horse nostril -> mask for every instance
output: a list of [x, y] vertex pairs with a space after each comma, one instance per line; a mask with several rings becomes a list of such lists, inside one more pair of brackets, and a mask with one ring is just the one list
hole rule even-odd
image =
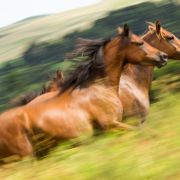
[[164, 53], [163, 58], [167, 60], [168, 56], [165, 54]]
[[168, 55], [164, 53], [161, 53], [160, 56], [161, 56], [161, 60], [166, 61], [167, 61], [168, 57]]

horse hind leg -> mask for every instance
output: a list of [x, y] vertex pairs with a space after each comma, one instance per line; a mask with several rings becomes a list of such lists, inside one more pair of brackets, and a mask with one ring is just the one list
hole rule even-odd
[[31, 144], [27, 138], [27, 137], [20, 138], [15, 135], [12, 139], [11, 137], [12, 140], [8, 140], [5, 144], [7, 151], [7, 152], [4, 157], [1, 158], [5, 159], [3, 158], [8, 159], [9, 159], [8, 162], [21, 160], [22, 159], [26, 157], [34, 157], [33, 149]]
[[20, 159], [24, 158], [22, 157], [30, 156], [34, 156], [33, 149], [31, 144], [26, 134], [25, 133], [20, 131], [20, 132], [13, 134], [12, 135], [6, 142], [6, 145], [11, 155], [19, 156], [17, 157]]
[[111, 128], [119, 129], [132, 130], [137, 130], [137, 127], [131, 125], [125, 124], [127, 123], [120, 122], [116, 120], [117, 121], [113, 121], [111, 125]]
[[33, 150], [31, 145], [27, 138], [27, 137], [20, 138], [15, 135], [14, 136], [14, 137], [9, 140], [10, 139], [3, 140], [1, 143], [1, 149], [0, 147], [1, 153], [0, 158], [2, 162], [2, 164], [4, 164], [12, 162], [18, 161], [27, 156], [33, 156]]
[[23, 134], [23, 136], [19, 143], [19, 153], [20, 157], [30, 156], [34, 156], [34, 154], [32, 146], [27, 136], [28, 135]]
[[101, 111], [96, 117], [97, 120], [96, 120], [99, 125], [101, 128], [106, 130], [107, 129], [119, 129], [134, 130], [138, 128], [133, 126], [132, 126], [122, 122], [121, 121], [120, 117], [119, 119], [119, 114], [117, 115], [118, 114], [114, 114], [111, 116], [108, 114]]

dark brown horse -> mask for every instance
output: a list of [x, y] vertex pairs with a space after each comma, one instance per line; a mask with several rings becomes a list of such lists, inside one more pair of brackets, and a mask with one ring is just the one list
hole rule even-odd
[[119, 28], [119, 34], [112, 39], [104, 40], [100, 39], [96, 40], [82, 40], [78, 43], [77, 48], [72, 54], [73, 58], [83, 55], [85, 61], [77, 61], [76, 65], [67, 78], [60, 87], [61, 92], [53, 98], [45, 102], [28, 105], [12, 109], [5, 112], [0, 115], [0, 153], [1, 158], [12, 155], [17, 155], [21, 157], [33, 154], [33, 149], [30, 142], [27, 137], [27, 132], [31, 134], [35, 133], [33, 129], [38, 129], [54, 138], [59, 140], [75, 138], [81, 136], [88, 136], [93, 134], [93, 125], [96, 124], [102, 129], [119, 128], [126, 128], [131, 129], [132, 127], [121, 122], [122, 116], [122, 106], [118, 96], [119, 79], [123, 68], [126, 63], [135, 63], [135, 64], [163, 66], [166, 62], [165, 54], [147, 44], [141, 38], [130, 32], [128, 27], [126, 24], [123, 29]]
[[[141, 118], [141, 122], [145, 122], [144, 121], [149, 109], [149, 92], [152, 80], [152, 76], [154, 67], [153, 66], [149, 67], [147, 67], [139, 65], [127, 64], [124, 69], [121, 76], [120, 81], [119, 92], [120, 98], [122, 102], [124, 111], [124, 117], [136, 116]], [[143, 37], [144, 40], [154, 47], [168, 54], [168, 57], [174, 59], [180, 59], [180, 40], [173, 34], [162, 28], [159, 21], [155, 22], [157, 24], [149, 23], [148, 31]]]

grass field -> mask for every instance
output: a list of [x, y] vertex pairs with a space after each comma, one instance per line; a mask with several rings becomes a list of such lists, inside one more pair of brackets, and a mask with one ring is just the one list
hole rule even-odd
[[36, 161], [29, 159], [16, 163], [7, 165], [3, 168], [0, 169], [0, 179], [7, 180], [25, 180], [29, 179], [46, 180], [66, 179], [89, 180], [94, 179], [103, 180], [118, 179], [127, 180], [131, 179], [136, 180], [146, 179], [153, 180], [178, 180], [180, 177], [180, 173], [179, 169], [180, 165], [179, 158], [180, 160], [180, 143], [179, 139], [180, 135], [180, 116], [179, 112], [180, 106], [180, 95], [179, 93], [172, 95], [166, 94], [159, 102], [152, 105], [150, 114], [147, 121], [141, 129], [131, 132], [124, 131], [124, 132], [113, 131], [81, 141], [76, 140], [61, 144], [49, 155], [42, 160]]

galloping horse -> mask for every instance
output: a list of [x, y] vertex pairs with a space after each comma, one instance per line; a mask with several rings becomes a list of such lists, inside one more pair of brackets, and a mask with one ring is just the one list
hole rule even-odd
[[46, 93], [53, 92], [59, 90], [59, 87], [61, 83], [62, 83], [64, 78], [63, 75], [62, 71], [61, 70], [57, 70], [56, 72], [56, 76], [54, 76], [52, 80], [46, 85], [43, 85], [43, 87], [40, 93], [35, 92], [31, 92], [23, 95], [12, 100], [11, 101], [10, 103], [14, 106], [20, 106], [25, 105], [39, 97], [45, 94]]
[[57, 96], [45, 102], [19, 107], [9, 110], [0, 115], [0, 158], [12, 155], [18, 155], [20, 158], [28, 155], [33, 155], [33, 149], [28, 137], [27, 133], [33, 133], [35, 128], [36, 129], [40, 130], [58, 140], [74, 138], [84, 135], [92, 135], [93, 131], [93, 125], [97, 124], [100, 128], [105, 130], [111, 128], [130, 128], [132, 127], [121, 122], [122, 116], [121, 102], [119, 101], [118, 94], [119, 79], [123, 68], [126, 62], [145, 65], [155, 65], [159, 67], [163, 66], [167, 62], [166, 54], [150, 46], [139, 37], [131, 33], [127, 25], [124, 25], [124, 28], [119, 28], [119, 34], [113, 38], [106, 40], [101, 39], [95, 40], [80, 40], [76, 50], [72, 54], [73, 57], [77, 57], [83, 55], [85, 61], [77, 61], [76, 65], [67, 78], [60, 87], [61, 91]]
[[[136, 116], [141, 118], [141, 122], [145, 122], [144, 121], [149, 109], [149, 92], [152, 80], [153, 68], [154, 70], [153, 66], [149, 67], [147, 67], [140, 65], [127, 64], [124, 69], [122, 73], [122, 75], [120, 79], [119, 92], [120, 98], [122, 102], [124, 111], [124, 117]], [[173, 34], [162, 28], [160, 22], [158, 21], [155, 23], [157, 24], [149, 23], [149, 31], [143, 36], [143, 40], [144, 40], [154, 47], [168, 54], [168, 57], [174, 59], [180, 59], [180, 40]]]

